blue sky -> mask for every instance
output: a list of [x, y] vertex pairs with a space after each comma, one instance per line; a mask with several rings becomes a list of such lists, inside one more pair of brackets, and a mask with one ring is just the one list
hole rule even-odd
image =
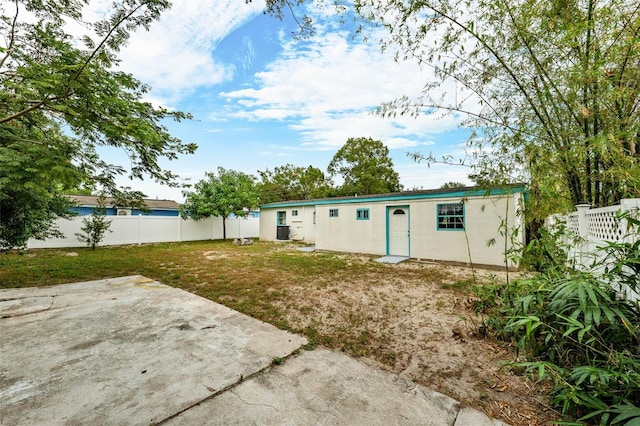
[[[368, 43], [353, 37], [353, 25], [340, 23], [330, 6], [327, 10], [307, 10], [316, 23], [316, 35], [310, 39], [296, 40], [292, 34], [297, 28], [289, 15], [282, 21], [262, 13], [263, 1], [219, 0], [212, 2], [196, 0], [175, 0], [173, 9], [165, 14], [150, 30], [135, 33], [121, 55], [121, 68], [153, 87], [147, 99], [155, 104], [192, 113], [195, 120], [178, 123], [167, 123], [171, 133], [187, 142], [194, 142], [200, 146], [196, 154], [161, 164], [179, 175], [185, 181], [194, 183], [219, 166], [257, 175], [257, 171], [289, 163], [299, 166], [313, 165], [324, 171], [336, 151], [351, 137], [369, 137], [380, 140], [387, 145], [404, 188], [437, 188], [447, 181], [469, 182], [466, 168], [448, 166], [416, 164], [406, 154], [410, 152], [461, 155], [470, 132], [459, 128], [460, 117], [425, 114], [417, 118], [405, 117], [387, 119], [371, 114], [379, 104], [404, 95], [416, 96], [421, 90], [430, 69], [421, 69], [414, 63], [395, 63], [392, 52], [381, 53], [375, 28], [367, 29]], [[142, 191], [149, 197], [183, 200], [182, 190], [163, 187], [149, 180], [142, 182], [123, 179], [121, 183]], [[126, 166], [127, 158], [123, 153], [105, 148], [102, 155]], [[92, 13], [100, 13], [97, 5]]]

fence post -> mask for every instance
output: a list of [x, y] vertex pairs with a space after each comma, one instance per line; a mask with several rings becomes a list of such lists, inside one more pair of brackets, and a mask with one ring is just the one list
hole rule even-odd
[[[620, 207], [621, 213], [632, 212], [630, 211], [636, 210], [636, 212], [640, 209], [640, 198], [633, 199], [620, 199]], [[637, 237], [632, 233], [627, 220], [623, 219], [620, 224], [623, 238], [623, 241], [633, 243]], [[637, 213], [636, 213], [635, 218], [638, 218]]]
[[579, 204], [575, 206], [577, 210], [578, 216], [578, 232], [581, 238], [586, 239], [588, 235], [588, 222], [586, 217], [586, 213], [590, 208], [590, 204]]
[[621, 199], [620, 202], [621, 209], [623, 212], [635, 209], [640, 209], [640, 198], [636, 198], [632, 199]]
[[577, 253], [577, 265], [580, 265], [581, 269], [587, 266], [587, 261], [590, 257], [590, 242], [588, 238], [588, 233], [589, 229], [588, 222], [586, 215], [591, 206], [588, 204], [579, 204], [574, 207], [576, 207], [578, 218], [578, 234], [581, 240], [576, 244], [574, 246], [574, 259]]

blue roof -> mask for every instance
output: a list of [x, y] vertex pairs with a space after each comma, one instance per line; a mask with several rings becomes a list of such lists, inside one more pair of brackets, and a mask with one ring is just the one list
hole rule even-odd
[[284, 201], [265, 204], [261, 205], [260, 208], [270, 208], [334, 204], [359, 203], [369, 202], [422, 200], [436, 198], [458, 198], [463, 197], [499, 195], [522, 192], [526, 192], [526, 185], [522, 184], [511, 184], [505, 186], [489, 188], [483, 188], [478, 186], [446, 189], [423, 190], [417, 191], [408, 191], [393, 193], [358, 196], [324, 198], [318, 199]]

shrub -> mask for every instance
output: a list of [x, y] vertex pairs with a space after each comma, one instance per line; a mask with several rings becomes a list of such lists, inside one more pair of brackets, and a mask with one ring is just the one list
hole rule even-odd
[[[527, 361], [512, 364], [552, 384], [551, 401], [568, 419], [580, 422], [598, 422], [602, 424], [640, 424], [640, 303], [632, 297], [621, 297], [621, 284], [632, 294], [637, 295], [640, 288], [640, 241], [619, 243], [608, 243], [595, 258], [603, 259], [593, 266], [593, 272], [577, 272], [554, 260], [544, 263], [543, 271], [526, 280], [517, 281], [509, 288], [483, 289], [479, 296], [484, 298], [484, 307], [493, 307], [483, 327], [501, 338], [512, 340]], [[635, 226], [640, 225], [636, 219], [626, 219]], [[550, 247], [546, 241], [538, 247]], [[539, 253], [555, 253], [546, 249]], [[502, 296], [506, 291], [509, 297]]]
[[97, 205], [93, 210], [90, 216], [83, 218], [83, 225], [81, 229], [83, 233], [75, 233], [79, 241], [84, 242], [93, 250], [103, 239], [106, 231], [113, 232], [109, 230], [112, 221], [106, 219], [106, 207], [104, 195], [100, 195], [97, 200]]

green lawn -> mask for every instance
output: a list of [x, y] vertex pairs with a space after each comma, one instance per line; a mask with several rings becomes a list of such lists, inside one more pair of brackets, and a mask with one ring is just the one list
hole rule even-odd
[[99, 247], [94, 251], [84, 248], [31, 250], [25, 253], [0, 254], [0, 288], [43, 286], [131, 275], [142, 275], [159, 281], [165, 284], [187, 290], [283, 328], [290, 327], [273, 301], [287, 304], [289, 287], [299, 285], [326, 285], [340, 277], [357, 276], [377, 271], [384, 272], [384, 267], [374, 262], [351, 262], [348, 256], [326, 253], [307, 253], [296, 250], [296, 246], [289, 244], [257, 243], [247, 246], [236, 246], [230, 241], [201, 241], [195, 242], [103, 247]]

